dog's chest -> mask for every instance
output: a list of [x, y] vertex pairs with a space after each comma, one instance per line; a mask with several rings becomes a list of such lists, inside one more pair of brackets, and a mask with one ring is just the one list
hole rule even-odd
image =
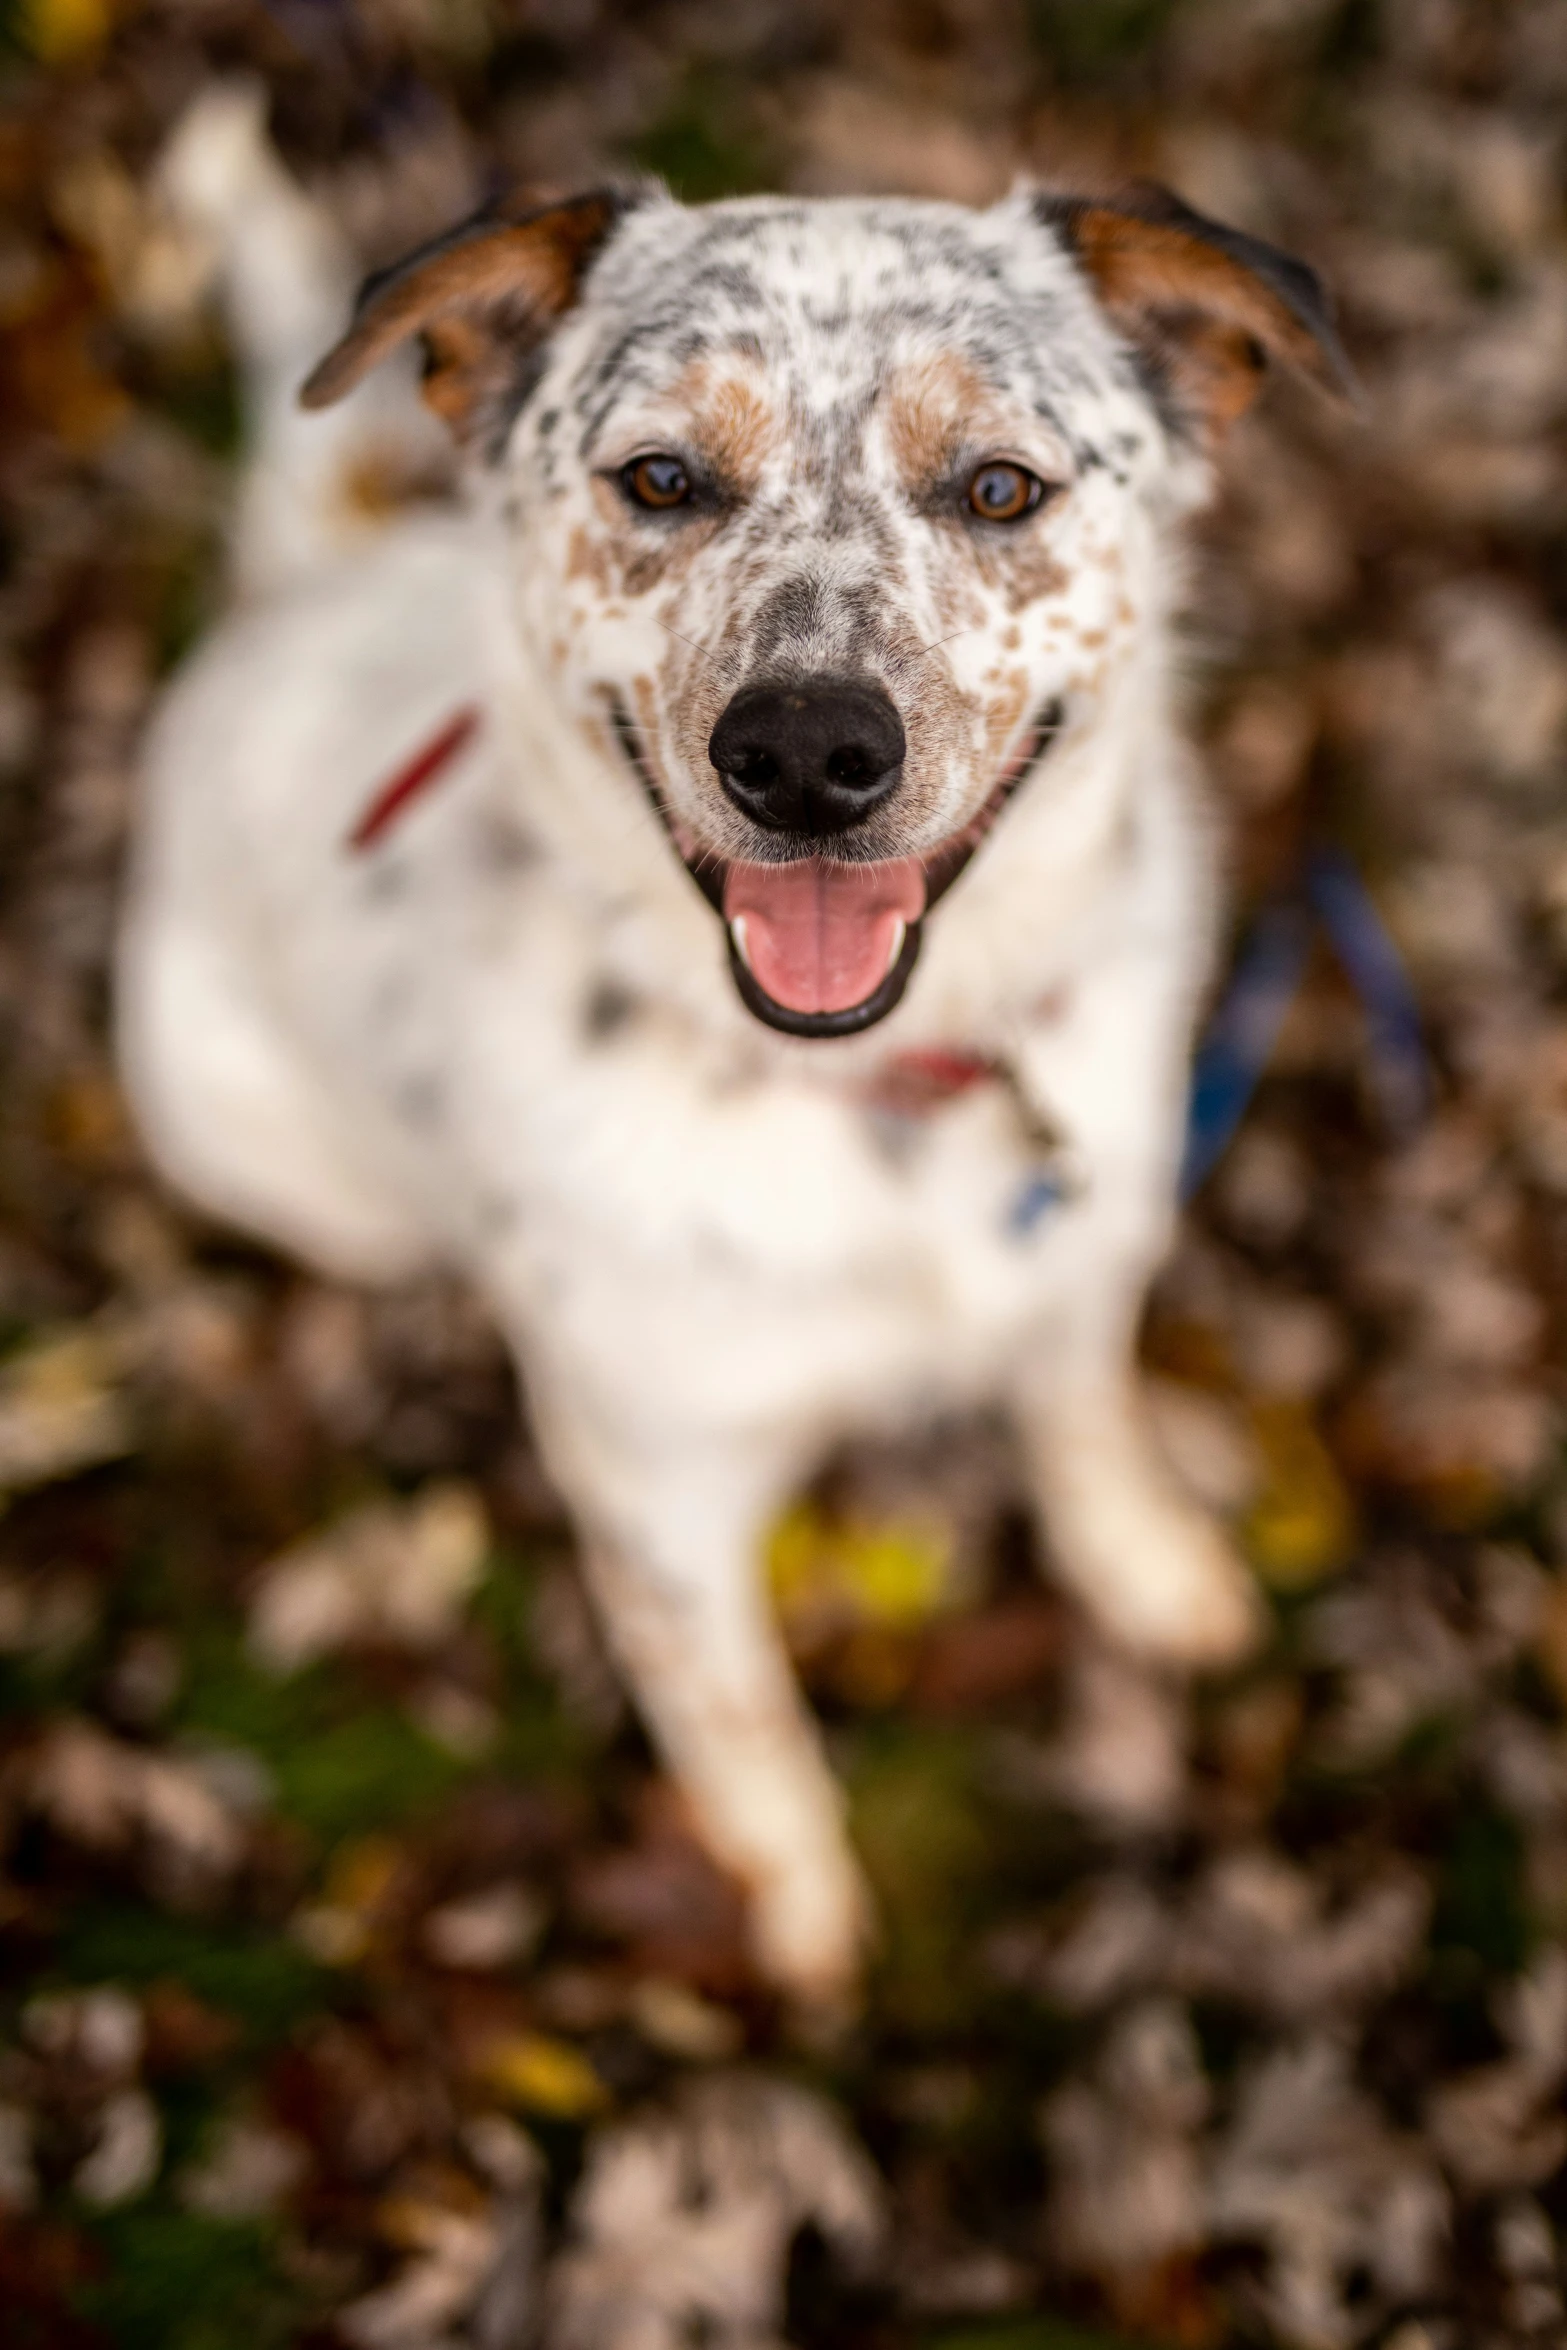
[[[647, 945], [636, 919], [579, 899], [551, 866], [475, 881], [459, 809], [446, 842], [426, 841], [413, 903], [394, 926], [361, 918], [338, 1015], [359, 1030], [355, 1052], [456, 1251], [546, 1319], [591, 1297], [684, 1302], [722, 1331], [758, 1314], [856, 1324], [858, 1343], [916, 1357], [968, 1346], [978, 1362], [1037, 1308], [1073, 1207], [1060, 1154], [998, 1065], [903, 1048], [778, 1047], [743, 1020], [707, 1031], [638, 980]], [[701, 907], [696, 939], [714, 965], [697, 976], [713, 990], [729, 985]]]

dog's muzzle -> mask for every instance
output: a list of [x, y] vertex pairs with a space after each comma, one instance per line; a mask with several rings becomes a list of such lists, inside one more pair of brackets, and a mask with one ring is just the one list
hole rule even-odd
[[897, 1006], [916, 965], [925, 915], [957, 878], [1010, 797], [1062, 726], [1063, 705], [1051, 699], [977, 815], [964, 830], [924, 855], [854, 862], [813, 849], [818, 838], [826, 849], [898, 788], [905, 748], [903, 724], [888, 695], [870, 680], [818, 679], [787, 687], [753, 687], [736, 694], [714, 729], [709, 754], [729, 797], [760, 825], [791, 835], [804, 852], [769, 864], [722, 860], [692, 852], [673, 822], [625, 705], [613, 696], [609, 708], [621, 748], [696, 884], [725, 921], [732, 975], [746, 1008], [765, 1023], [788, 1034], [814, 1038], [845, 1037], [873, 1026]]

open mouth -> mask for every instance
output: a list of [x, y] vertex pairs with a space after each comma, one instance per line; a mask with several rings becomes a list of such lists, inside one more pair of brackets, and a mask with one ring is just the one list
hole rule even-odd
[[732, 975], [744, 1004], [762, 1022], [791, 1035], [823, 1039], [858, 1033], [883, 1019], [900, 1001], [919, 956], [924, 917], [961, 873], [1009, 800], [1058, 732], [1064, 716], [1058, 699], [1047, 703], [978, 814], [964, 829], [925, 855], [851, 864], [812, 856], [771, 864], [721, 860], [697, 852], [671, 817], [629, 714], [616, 696], [609, 708], [620, 747], [693, 880], [725, 922]]

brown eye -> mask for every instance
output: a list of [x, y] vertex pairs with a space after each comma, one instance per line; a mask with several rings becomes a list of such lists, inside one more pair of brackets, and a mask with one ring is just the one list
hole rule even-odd
[[1037, 507], [1043, 494], [1043, 485], [1037, 477], [1021, 466], [1008, 462], [994, 462], [981, 467], [969, 484], [967, 502], [971, 511], [986, 521], [1005, 523], [1019, 520]]
[[684, 467], [677, 458], [664, 454], [650, 454], [630, 463], [621, 472], [621, 482], [626, 494], [635, 503], [649, 510], [668, 510], [687, 502], [691, 494], [691, 483]]

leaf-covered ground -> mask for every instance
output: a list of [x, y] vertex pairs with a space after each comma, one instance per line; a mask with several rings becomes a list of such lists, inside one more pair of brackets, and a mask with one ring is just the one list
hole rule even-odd
[[[716, 0], [35, 0], [10, 16], [0, 87], [0, 497], [0, 1325], [0, 2332], [9, 2350], [327, 2350], [741, 2350], [1066, 2350], [1123, 2343], [1441, 2350], [1561, 2344], [1567, 2209], [1567, 1510], [1560, 1313], [1567, 1239], [1567, 6], [1560, 0]], [[1159, 1419], [1181, 1474], [1235, 1522], [1277, 1607], [1270, 1650], [1234, 1682], [1181, 1692], [1103, 1652], [1038, 1578], [1002, 1440], [984, 1428], [837, 1463], [775, 1541], [773, 1579], [846, 1783], [886, 1933], [863, 2024], [834, 2045], [802, 2045], [747, 1970], [735, 1897], [695, 1847], [608, 1674], [494, 1340], [471, 1303], [440, 1287], [377, 1300], [328, 1288], [190, 1219], [147, 1178], [104, 1049], [110, 936], [138, 730], [157, 682], [217, 604], [237, 400], [200, 269], [149, 195], [149, 166], [192, 92], [236, 68], [264, 76], [285, 155], [379, 263], [514, 178], [571, 183], [639, 164], [696, 198], [753, 185], [990, 195], [1016, 170], [1153, 172], [1206, 208], [1308, 253], [1335, 285], [1365, 398], [1357, 416], [1281, 386], [1236, 435], [1193, 585], [1192, 694], [1226, 812], [1239, 911], [1289, 889], [1316, 843], [1350, 852], [1397, 940], [1425, 1012], [1434, 1108], [1418, 1134], [1388, 1125], [1389, 1059], [1331, 954], [1318, 950], [1246, 1127], [1192, 1212], [1147, 1334]]]

